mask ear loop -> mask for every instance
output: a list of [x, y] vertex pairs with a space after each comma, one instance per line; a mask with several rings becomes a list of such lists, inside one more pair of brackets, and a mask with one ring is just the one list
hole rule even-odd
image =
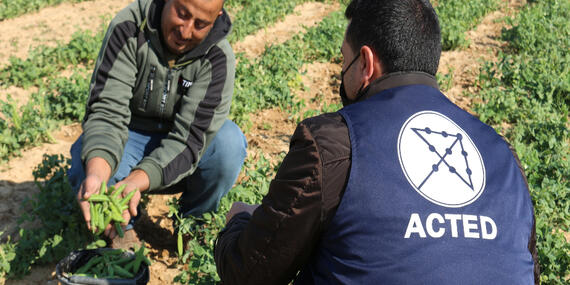
[[[361, 92], [367, 90], [369, 86], [363, 90], [364, 84], [365, 83], [362, 83], [356, 94], [358, 96], [353, 100], [351, 100], [347, 98], [345, 98], [349, 103], [353, 103], [359, 101], [359, 99], [363, 96], [365, 92]], [[343, 83], [344, 79], [344, 75], [350, 68], [359, 57], [360, 55], [360, 53], [358, 53], [347, 67], [345, 70], [341, 70], [341, 80]]]
[[341, 70], [341, 80], [343, 80], [344, 75], [350, 68], [359, 57], [360, 55], [360, 53], [358, 53], [351, 62], [345, 70]]
[[[361, 92], [363, 91], [364, 83], [362, 83], [356, 94], [357, 94], [356, 98], [352, 101], [356, 102], [359, 101], [362, 96], [363, 96], [365, 92]], [[368, 89], [368, 88], [369, 87], [365, 88]]]

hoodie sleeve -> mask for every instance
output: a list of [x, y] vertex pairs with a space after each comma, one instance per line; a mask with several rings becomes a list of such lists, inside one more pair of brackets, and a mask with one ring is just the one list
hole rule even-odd
[[92, 76], [86, 113], [83, 123], [83, 145], [81, 156], [83, 163], [94, 157], [103, 157], [111, 167], [112, 173], [114, 173], [119, 162], [128, 136], [127, 126], [130, 120], [129, 102], [131, 98], [137, 72], [136, 61], [138, 27], [132, 11], [137, 7], [135, 2], [117, 15], [110, 24], [98, 56], [95, 69]]

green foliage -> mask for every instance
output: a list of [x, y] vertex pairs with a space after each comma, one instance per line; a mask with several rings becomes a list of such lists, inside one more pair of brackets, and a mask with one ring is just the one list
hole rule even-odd
[[86, 66], [92, 64], [96, 58], [104, 35], [102, 27], [99, 32], [94, 34], [88, 31], [83, 31], [74, 33], [69, 43], [65, 44], [60, 43], [55, 47], [38, 46], [30, 52], [27, 59], [22, 59], [14, 57], [10, 57], [10, 63], [0, 71], [0, 83], [7, 85], [12, 85], [27, 88], [31, 86], [42, 86], [44, 81], [48, 78], [52, 78], [56, 74], [71, 66], [75, 66], [82, 64]]
[[233, 6], [241, 5], [242, 9], [238, 16], [234, 17], [233, 22], [232, 32], [229, 37], [231, 43], [241, 40], [246, 36], [260, 29], [267, 27], [268, 23], [272, 23], [281, 19], [286, 15], [292, 12], [297, 5], [308, 0], [291, 0], [287, 1], [277, 0], [253, 0], [251, 1], [228, 1], [226, 5]]
[[82, 2], [88, 0], [0, 0], [0, 21], [10, 18], [13, 18], [20, 15], [31, 12], [36, 11], [44, 7], [56, 5], [60, 3], [67, 2], [75, 3]]
[[7, 102], [0, 101], [0, 112], [7, 118], [6, 121], [2, 121], [3, 126], [0, 130], [0, 160], [8, 158], [18, 153], [20, 149], [27, 146], [40, 144], [44, 142], [54, 141], [49, 132], [64, 123], [69, 123], [74, 121], [78, 121], [83, 117], [85, 110], [84, 104], [87, 98], [88, 80], [84, 75], [75, 73], [69, 78], [55, 78], [37, 92], [32, 94], [30, 100], [24, 105], [19, 107], [8, 98]]
[[169, 216], [176, 216], [177, 231], [181, 234], [190, 236], [189, 241], [183, 245], [184, 248], [182, 256], [179, 256], [180, 263], [188, 264], [188, 268], [175, 278], [175, 282], [190, 284], [212, 284], [220, 281], [217, 273], [213, 254], [216, 238], [225, 225], [225, 213], [230, 209], [233, 202], [239, 201], [252, 204], [260, 204], [263, 197], [268, 192], [270, 180], [278, 169], [278, 165], [272, 165], [264, 156], [260, 156], [257, 160], [250, 158], [245, 162], [246, 178], [230, 191], [221, 201], [220, 209], [216, 212], [206, 213], [200, 217], [193, 217], [191, 216], [183, 218], [179, 214], [176, 200], [171, 200]]
[[463, 48], [468, 47], [469, 43], [465, 36], [465, 33], [475, 27], [486, 14], [497, 9], [498, 7], [498, 0], [441, 0], [433, 7], [438, 15], [441, 30], [442, 44], [442, 50], [450, 50], [458, 48]]
[[251, 60], [240, 54], [237, 55], [239, 59], [236, 67], [235, 94], [232, 104], [231, 117], [237, 124], [242, 126], [247, 123], [248, 115], [261, 109], [275, 106], [285, 109], [294, 105], [292, 90], [299, 89], [302, 84], [300, 70], [303, 64], [318, 61], [334, 61], [339, 62], [339, 48], [342, 43], [343, 33], [347, 24], [341, 11], [334, 12], [323, 20], [318, 26], [308, 29], [306, 33], [296, 35], [291, 39], [282, 44], [267, 47], [261, 57]]
[[10, 63], [0, 71], [0, 83], [6, 85], [13, 85], [23, 87], [37, 86], [39, 91], [31, 95], [31, 99], [24, 105], [19, 107], [8, 96], [8, 100], [0, 102], [0, 111], [7, 120], [0, 122], [0, 160], [4, 160], [14, 155], [18, 155], [20, 150], [25, 147], [36, 145], [53, 140], [50, 135], [50, 131], [62, 124], [80, 120], [84, 114], [89, 83], [85, 70], [77, 67], [69, 78], [57, 75], [70, 66], [89, 65], [93, 63], [97, 55], [105, 31], [102, 27], [96, 35], [88, 31], [76, 32], [68, 44], [59, 44], [55, 47], [40, 46], [31, 51], [28, 58], [24, 60], [14, 57], [10, 58]]
[[450, 69], [447, 74], [443, 74], [439, 72], [436, 74], [436, 78], [440, 89], [441, 91], [445, 91], [449, 90], [452, 86], [453, 82], [453, 69]]
[[517, 151], [526, 174], [535, 208], [539, 256], [542, 274], [541, 279], [543, 284], [564, 284], [566, 276], [570, 275], [570, 245], [559, 231], [570, 231], [570, 166], [569, 158], [570, 150], [569, 112], [570, 95], [570, 31], [567, 29], [570, 17], [570, 1], [547, 0], [526, 7], [510, 24], [514, 27], [503, 31], [503, 39], [508, 40], [507, 53], [499, 55], [499, 63], [486, 65], [479, 78], [479, 84], [482, 89], [479, 95], [484, 103], [475, 105], [475, 110], [482, 120], [494, 126], [508, 139]]
[[[0, 278], [3, 278], [5, 276], [7, 272], [10, 272], [11, 267], [10, 265], [16, 256], [15, 245], [15, 244], [11, 242], [9, 238], [8, 239], [5, 243], [0, 244]], [[0, 235], [1, 237], [4, 233], [0, 231]]]
[[[283, 19], [286, 15], [291, 14], [298, 5], [310, 1], [308, 0], [290, 0], [286, 1], [280, 0], [228, 0], [225, 5], [230, 8], [241, 7], [240, 13], [233, 18], [233, 23], [232, 32], [229, 37], [229, 41], [232, 43], [242, 40], [247, 36], [261, 29], [267, 28], [270, 24]], [[314, 2], [332, 2], [332, 0], [317, 0]]]
[[[294, 116], [295, 121], [297, 124], [304, 120], [304, 119], [320, 115], [321, 114], [335, 112], [339, 110], [343, 107], [342, 103], [333, 103], [327, 104], [329, 103], [324, 102], [320, 108], [320, 109], [313, 110], [315, 109], [310, 109], [305, 111], [301, 114], [302, 113], [296, 113]], [[322, 100], [322, 96], [317, 96], [314, 101]]]
[[0, 159], [5, 159], [18, 153], [22, 146], [36, 145], [43, 142], [52, 141], [49, 131], [54, 128], [55, 124], [52, 120], [46, 120], [45, 111], [41, 106], [35, 106], [32, 99], [29, 103], [18, 108], [15, 103], [0, 102], [0, 112], [4, 114], [8, 119], [4, 122], [3, 127], [0, 131]]
[[[82, 247], [90, 240], [90, 235], [85, 226], [73, 193], [69, 185], [66, 174], [68, 162], [61, 156], [46, 156], [43, 161], [34, 171], [35, 182], [40, 191], [24, 201], [22, 205], [26, 212], [18, 221], [20, 227], [18, 243], [11, 242], [9, 238], [6, 243], [0, 244], [0, 276], [6, 275], [10, 278], [20, 278], [29, 273], [32, 265], [57, 262], [72, 251]], [[40, 223], [35, 227], [24, 227], [30, 223]]]
[[48, 116], [53, 119], [63, 121], [64, 123], [77, 122], [83, 118], [85, 111], [85, 103], [88, 97], [89, 79], [84, 75], [88, 72], [82, 71], [73, 74], [68, 78], [56, 78], [49, 83], [48, 90], [52, 91], [45, 93], [46, 108], [48, 109]]

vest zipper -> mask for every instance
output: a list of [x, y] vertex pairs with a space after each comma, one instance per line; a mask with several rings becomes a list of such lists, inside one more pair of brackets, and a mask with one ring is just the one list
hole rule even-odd
[[152, 92], [154, 85], [154, 81], [156, 69], [156, 67], [152, 65], [151, 69], [147, 83], [144, 94], [143, 99], [139, 107], [139, 109], [144, 110], [142, 111], [146, 110], [146, 108], [148, 104], [148, 100], [151, 92]]

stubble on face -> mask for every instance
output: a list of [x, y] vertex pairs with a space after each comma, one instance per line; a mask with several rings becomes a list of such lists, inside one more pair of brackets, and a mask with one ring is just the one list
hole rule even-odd
[[161, 17], [161, 29], [163, 42], [171, 53], [178, 55], [188, 52], [200, 44], [206, 37], [212, 28], [216, 19], [222, 12], [223, 0], [165, 0], [166, 2]]

